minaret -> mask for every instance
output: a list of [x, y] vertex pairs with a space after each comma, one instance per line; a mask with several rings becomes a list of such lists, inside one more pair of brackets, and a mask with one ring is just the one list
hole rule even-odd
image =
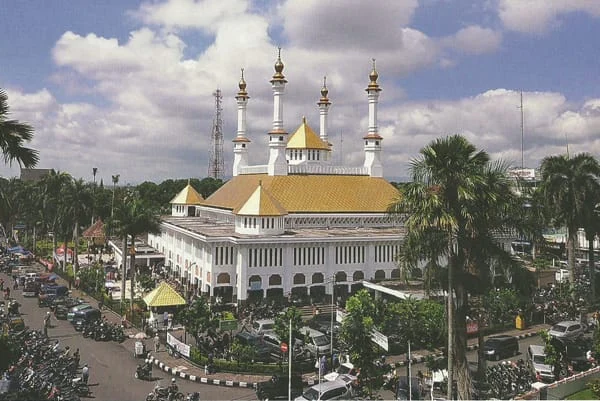
[[281, 175], [287, 175], [288, 171], [288, 167], [285, 153], [287, 141], [287, 133], [283, 127], [283, 97], [285, 86], [287, 81], [282, 73], [284, 66], [281, 60], [281, 48], [279, 48], [278, 57], [275, 66], [275, 72], [271, 81], [274, 99], [274, 105], [273, 126], [272, 131], [268, 133], [269, 137], [269, 148], [268, 175], [272, 176]]
[[237, 94], [236, 98], [238, 109], [238, 124], [236, 138], [233, 140], [234, 146], [233, 176], [241, 175], [242, 168], [248, 166], [248, 146], [251, 141], [246, 136], [246, 110], [249, 97], [246, 91], [246, 83], [244, 79], [244, 69], [241, 69], [241, 78], [239, 82], [239, 91]]
[[320, 137], [325, 143], [329, 143], [328, 138], [327, 128], [328, 118], [328, 110], [331, 103], [328, 98], [328, 90], [326, 86], [326, 76], [323, 79], [323, 86], [321, 90], [321, 97], [318, 103], [320, 116]]
[[368, 168], [368, 174], [372, 177], [383, 177], [383, 168], [380, 157], [381, 151], [381, 142], [383, 138], [378, 134], [377, 117], [377, 108], [379, 93], [381, 89], [377, 83], [378, 75], [375, 64], [375, 59], [373, 59], [373, 68], [369, 76], [370, 82], [367, 88], [365, 89], [368, 95], [369, 109], [369, 124], [367, 136], [363, 137], [365, 141], [364, 147], [365, 157], [364, 167]]

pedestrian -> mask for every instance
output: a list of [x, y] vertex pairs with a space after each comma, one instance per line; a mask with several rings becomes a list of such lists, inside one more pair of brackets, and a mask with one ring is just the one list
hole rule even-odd
[[78, 275], [75, 280], [75, 286], [78, 290], [79, 289], [80, 283], [80, 279]]
[[323, 376], [327, 373], [327, 359], [325, 355], [323, 355], [320, 362], [320, 375]]
[[73, 289], [72, 288], [73, 280], [71, 276], [70, 275], [68, 280], [69, 290]]
[[172, 314], [168, 314], [168, 322], [167, 320], [168, 324], [167, 325], [168, 329], [172, 329], [173, 325], [173, 316]]
[[4, 280], [2, 279], [0, 279], [0, 290], [1, 292], [4, 288]]
[[166, 329], [168, 325], [169, 314], [166, 310], [163, 314], [163, 324]]
[[83, 383], [88, 384], [89, 376], [89, 368], [87, 364], [86, 363], [82, 369], [82, 379]]
[[44, 336], [47, 337], [48, 335], [48, 329], [50, 325], [50, 323], [51, 313], [48, 311], [45, 316], [44, 319], [43, 324]]
[[73, 357], [75, 364], [75, 368], [77, 368], [79, 367], [80, 355], [79, 348], [77, 348], [73, 355]]
[[154, 340], [154, 345], [155, 353], [159, 353], [160, 341], [158, 333], [156, 333], [153, 342]]
[[103, 310], [104, 302], [102, 294], [101, 297], [98, 303], [98, 308], [101, 312]]

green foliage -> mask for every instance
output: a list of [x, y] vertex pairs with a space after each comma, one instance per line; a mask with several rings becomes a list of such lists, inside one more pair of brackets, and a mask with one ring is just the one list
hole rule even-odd
[[597, 326], [594, 331], [593, 336], [593, 345], [592, 349], [595, 356], [599, 356], [600, 354], [600, 327]]
[[[287, 364], [270, 364], [250, 361], [244, 363], [237, 361], [239, 360], [230, 361], [219, 359], [215, 359], [213, 363], [218, 371], [223, 372], [258, 374], [271, 375], [275, 374], [287, 376]], [[202, 354], [200, 350], [195, 347], [191, 347], [190, 356], [191, 361], [202, 367], [208, 363], [208, 358]], [[312, 370], [312, 362], [304, 363], [295, 363], [294, 366], [298, 371], [304, 372], [308, 372]]]
[[[302, 314], [300, 310], [293, 306], [288, 308], [287, 308], [284, 314], [280, 314], [275, 317], [275, 321], [274, 330], [275, 334], [284, 342], [289, 342], [289, 323], [291, 318], [292, 332], [292, 338], [304, 338], [300, 331], [303, 325], [302, 318]], [[291, 347], [293, 345], [287, 344]]]
[[373, 317], [376, 312], [376, 308], [375, 303], [367, 290], [361, 290], [348, 299], [346, 305], [346, 310], [347, 314], [343, 320], [339, 335], [340, 339], [346, 346], [351, 359], [355, 365], [361, 367], [361, 379], [366, 381], [370, 396], [376, 385], [374, 380], [380, 376], [377, 368], [374, 363], [378, 355], [377, 351], [378, 347], [371, 341], [371, 333], [375, 327], [375, 323]]
[[548, 330], [540, 330], [539, 334], [543, 341], [545, 346], [544, 351], [546, 356], [545, 359], [545, 363], [549, 365], [554, 366], [560, 362], [560, 355], [557, 349], [553, 346], [552, 341], [552, 337], [548, 334]]
[[256, 349], [249, 345], [244, 345], [235, 339], [231, 347], [231, 353], [236, 361], [237, 361], [238, 365], [242, 364], [253, 363], [256, 356]]
[[10, 365], [17, 359], [18, 351], [17, 347], [10, 340], [8, 336], [2, 335], [0, 338], [0, 371], [6, 371]]
[[505, 324], [507, 322], [513, 321], [520, 306], [520, 300], [515, 290], [504, 288], [502, 289], [491, 290], [482, 297], [482, 308], [485, 312], [488, 325], [492, 326]]
[[600, 399], [600, 378], [597, 378], [592, 380], [587, 383], [587, 387], [591, 390], [596, 399]]
[[151, 275], [149, 274], [138, 274], [136, 277], [139, 284], [143, 291], [146, 292], [150, 291], [155, 288], [155, 282]]
[[212, 316], [209, 306], [209, 300], [204, 297], [197, 298], [187, 307], [179, 312], [177, 316], [177, 320], [183, 323], [187, 329], [189, 333], [193, 336], [197, 343], [199, 343], [203, 333], [207, 332], [214, 333], [218, 327], [218, 320]]

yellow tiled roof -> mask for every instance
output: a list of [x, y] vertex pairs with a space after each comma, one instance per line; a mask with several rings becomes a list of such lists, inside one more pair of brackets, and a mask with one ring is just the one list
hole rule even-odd
[[203, 203], [204, 201], [203, 197], [188, 183], [187, 186], [170, 201], [171, 204], [198, 205]]
[[287, 149], [321, 149], [328, 150], [330, 149], [328, 144], [320, 139], [320, 138], [307, 124], [305, 119], [303, 119], [303, 122], [293, 135], [289, 139], [287, 145]]
[[256, 189], [260, 182], [273, 198], [289, 213], [386, 213], [389, 206], [398, 196], [398, 190], [383, 178], [364, 176], [336, 175], [305, 175], [271, 176], [264, 174], [253, 174], [251, 175], [239, 175], [233, 178], [205, 200], [204, 205], [234, 210], [240, 209]]
[[242, 206], [233, 210], [234, 214], [253, 216], [281, 216], [287, 214], [286, 210], [282, 207], [280, 203], [270, 195], [268, 191], [264, 189], [260, 182], [259, 185]]
[[186, 302], [182, 296], [168, 284], [166, 282], [162, 282], [162, 283], [143, 298], [144, 301], [148, 307], [157, 307], [168, 306], [185, 305]]

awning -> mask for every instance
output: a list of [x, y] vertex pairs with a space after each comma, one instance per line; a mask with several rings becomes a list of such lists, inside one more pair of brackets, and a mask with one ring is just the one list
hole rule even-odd
[[185, 305], [186, 303], [185, 299], [174, 289], [170, 285], [165, 282], [161, 282], [159, 286], [146, 295], [143, 299], [148, 307], [161, 307], [170, 306]]

